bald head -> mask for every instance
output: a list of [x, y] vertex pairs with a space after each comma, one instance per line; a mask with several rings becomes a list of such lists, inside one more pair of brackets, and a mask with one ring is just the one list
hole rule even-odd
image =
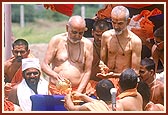
[[117, 6], [113, 8], [111, 12], [111, 17], [114, 18], [118, 18], [116, 19], [121, 18], [125, 18], [127, 20], [129, 17], [129, 11], [126, 7], [122, 6]]
[[81, 16], [77, 15], [76, 15], [74, 16], [73, 16], [69, 19], [68, 24], [70, 26], [76, 27], [80, 26], [81, 27], [85, 27], [86, 25], [85, 21]]

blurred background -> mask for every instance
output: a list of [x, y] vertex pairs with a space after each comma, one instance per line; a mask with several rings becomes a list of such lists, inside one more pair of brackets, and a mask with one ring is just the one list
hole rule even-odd
[[20, 4], [21, 3], [17, 4], [13, 3], [15, 4], [5, 4], [4, 11], [6, 15], [5, 16], [5, 38], [4, 42], [5, 50], [4, 54], [5, 58], [4, 60], [5, 60], [11, 57], [11, 45], [13, 41], [19, 38], [23, 38], [23, 39], [27, 40], [30, 45], [31, 53], [42, 61], [44, 57], [46, 49], [47, 49], [47, 45], [51, 38], [52, 37], [57, 34], [64, 32], [66, 32], [66, 24], [68, 20], [71, 15], [80, 15], [85, 18], [91, 18], [95, 16], [96, 12], [100, 9], [104, 7], [104, 5], [102, 4], [57, 4], [57, 11], [51, 8], [54, 8], [52, 7], [46, 7], [44, 6], [48, 4]]
[[[50, 10], [45, 8], [44, 5], [34, 4], [13, 4], [11, 5], [12, 17], [12, 30], [14, 37], [19, 38], [23, 38], [29, 41], [29, 43], [48, 43], [50, 39], [53, 35], [65, 32], [65, 26], [69, 18], [70, 17], [62, 13]], [[103, 5], [97, 4], [74, 4], [74, 8], [71, 10], [73, 10], [72, 15], [80, 15], [86, 18], [93, 18], [97, 11], [103, 7]], [[24, 27], [19, 24], [21, 24], [20, 15], [21, 10], [24, 10]]]

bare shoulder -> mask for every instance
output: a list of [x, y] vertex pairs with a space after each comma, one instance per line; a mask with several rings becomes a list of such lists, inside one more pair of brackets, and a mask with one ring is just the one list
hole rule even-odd
[[142, 40], [139, 38], [141, 37], [139, 37], [131, 31], [129, 29], [128, 33], [129, 31], [129, 35], [131, 39], [132, 43], [139, 44], [139, 45], [142, 44]]
[[51, 44], [59, 43], [61, 41], [65, 40], [67, 36], [67, 33], [63, 33], [56, 35], [51, 38], [50, 43]]
[[90, 46], [92, 47], [93, 43], [92, 41], [84, 37], [83, 36], [82, 41], [85, 45]]
[[10, 68], [11, 64], [12, 66], [13, 60], [14, 59], [9, 58], [11, 59], [6, 60], [4, 63], [4, 69], [6, 69]]
[[106, 39], [111, 37], [111, 36], [115, 34], [115, 33], [114, 29], [112, 29], [105, 31], [102, 35], [103, 39], [106, 38]]
[[163, 85], [165, 84], [161, 81], [157, 79], [156, 81], [158, 83], [156, 84]]

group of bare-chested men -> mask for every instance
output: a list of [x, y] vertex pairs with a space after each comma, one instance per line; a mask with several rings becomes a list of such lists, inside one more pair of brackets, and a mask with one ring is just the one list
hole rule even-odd
[[[153, 102], [153, 107], [151, 110], [163, 110], [163, 106], [155, 107], [155, 104], [160, 104], [164, 105], [164, 92], [163, 83], [156, 80], [155, 75], [155, 69], [151, 69], [147, 68], [148, 62], [141, 62], [141, 54], [142, 44], [141, 39], [127, 28], [130, 21], [128, 8], [121, 6], [117, 6], [112, 9], [111, 16], [113, 29], [109, 29], [107, 23], [103, 20], [97, 20], [93, 26], [92, 34], [94, 38], [91, 42], [88, 38], [83, 37], [85, 31], [87, 30], [85, 20], [80, 16], [72, 16], [69, 20], [66, 26], [66, 33], [55, 35], [50, 41], [45, 55], [44, 60], [41, 64], [42, 71], [49, 77], [49, 86], [48, 84], [49, 95], [62, 94], [71, 94], [71, 92], [77, 92], [76, 96], [78, 93], [90, 95], [95, 94], [95, 88], [97, 83], [102, 79], [109, 79], [114, 85], [117, 90], [117, 96], [123, 92], [118, 83], [119, 81], [119, 77], [123, 71], [129, 68], [132, 68], [140, 78], [148, 84], [150, 90], [150, 94], [152, 98], [149, 99], [151, 104]], [[27, 58], [30, 54], [30, 50], [26, 46], [28, 45], [23, 45], [17, 46], [13, 46], [13, 51], [14, 57], [11, 59], [5, 62], [4, 72], [5, 76], [5, 96], [7, 97], [11, 87], [16, 84], [7, 84], [10, 83], [19, 82], [22, 80], [16, 81], [18, 82], [12, 80], [14, 75], [21, 65], [20, 58]], [[143, 96], [137, 95], [139, 97], [133, 97], [128, 95], [128, 97], [122, 98], [118, 106], [122, 105], [123, 111], [127, 111], [130, 109], [125, 106], [129, 105], [134, 106], [134, 110], [133, 108], [132, 111], [150, 110], [151, 109], [145, 109], [145, 106], [150, 103], [147, 102], [144, 106], [143, 103]], [[63, 81], [67, 80], [71, 82], [71, 89], [67, 91], [63, 91], [59, 89], [55, 85], [57, 81]], [[69, 108], [68, 102], [66, 100], [66, 107]], [[65, 101], [67, 98], [65, 95]], [[141, 106], [135, 106], [137, 105], [143, 105]], [[22, 76], [21, 74], [18, 76]], [[72, 94], [75, 95], [75, 93]]]

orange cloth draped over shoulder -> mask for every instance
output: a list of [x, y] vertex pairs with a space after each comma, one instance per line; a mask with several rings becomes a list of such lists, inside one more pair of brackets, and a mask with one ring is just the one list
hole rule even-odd
[[120, 99], [121, 99], [128, 96], [134, 97], [137, 96], [137, 89], [135, 88], [133, 89], [129, 89], [123, 92], [117, 96], [117, 100]]

